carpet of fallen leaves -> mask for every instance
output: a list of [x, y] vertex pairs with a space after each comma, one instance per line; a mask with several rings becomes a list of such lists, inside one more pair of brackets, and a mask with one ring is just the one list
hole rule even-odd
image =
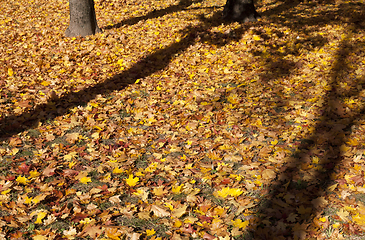
[[95, 0], [97, 22], [103, 33], [83, 38], [65, 38], [64, 33], [69, 24], [68, 0], [33, 0], [25, 1], [1, 0], [0, 13], [0, 239], [209, 239], [362, 239], [365, 228], [365, 104], [365, 4], [363, 0], [348, 1], [344, 0], [313, 2], [263, 0], [256, 3], [262, 19], [254, 23], [227, 23], [220, 20], [225, 0], [188, 1], [164, 0], [145, 1], [139, 0]]

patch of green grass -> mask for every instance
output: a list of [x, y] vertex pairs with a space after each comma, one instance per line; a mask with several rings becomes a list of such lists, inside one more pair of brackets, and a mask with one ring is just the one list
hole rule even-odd
[[254, 238], [252, 234], [248, 232], [242, 234], [241, 235], [235, 236], [232, 238], [239, 240], [253, 240]]
[[139, 169], [139, 168], [144, 169], [148, 167], [148, 162], [145, 154], [144, 154], [140, 156], [135, 160], [135, 162], [134, 163], [136, 168]]
[[59, 144], [66, 145], [64, 146], [71, 145], [66, 141], [64, 136], [61, 137], [56, 137], [53, 141], [47, 142], [44, 144], [47, 146], [52, 146], [54, 144]]
[[308, 186], [308, 182], [304, 181], [303, 182], [300, 178], [297, 182], [292, 182], [293, 185], [294, 183], [294, 187], [298, 190], [306, 189]]
[[74, 185], [70, 187], [76, 190], [76, 191], [80, 191], [84, 193], [88, 192], [93, 188], [99, 186], [100, 186], [100, 182], [96, 181], [91, 181], [93, 182], [90, 182], [86, 184], [78, 182], [74, 184]]
[[100, 202], [99, 206], [100, 210], [105, 210], [113, 206], [113, 204], [111, 202], [107, 201], [102, 201], [104, 202]]
[[361, 193], [357, 194], [354, 195], [354, 196], [357, 202], [358, 201], [359, 201], [365, 204], [365, 194]]
[[28, 149], [26, 150], [20, 151], [17, 155], [17, 156], [22, 157], [33, 157], [34, 154], [33, 151], [32, 151]]
[[28, 134], [26, 134], [30, 137], [35, 137], [36, 138], [40, 136], [41, 134], [39, 130], [35, 129], [30, 129], [29, 131], [28, 129]]
[[61, 233], [65, 230], [68, 230], [70, 226], [71, 225], [66, 222], [61, 220], [58, 220], [54, 222], [48, 226], [50, 228], [54, 230], [59, 233]]
[[156, 232], [155, 236], [163, 238], [170, 238], [171, 236], [167, 234], [168, 229], [169, 230], [168, 226], [164, 225], [160, 220], [162, 219], [142, 219], [134, 217], [130, 218], [124, 217], [119, 217], [114, 220], [118, 223], [123, 226], [132, 227], [136, 232], [143, 233], [148, 229], [150, 229], [148, 230], [154, 229]]
[[336, 214], [338, 210], [339, 209], [328, 207], [330, 208], [326, 208], [324, 211], [324, 215], [327, 216], [331, 216], [336, 215]]
[[175, 194], [171, 195], [171, 199], [175, 201], [178, 201], [185, 200], [187, 196], [187, 194], [181, 193], [179, 194]]
[[28, 225], [27, 231], [33, 231], [35, 229], [35, 225], [32, 223]]

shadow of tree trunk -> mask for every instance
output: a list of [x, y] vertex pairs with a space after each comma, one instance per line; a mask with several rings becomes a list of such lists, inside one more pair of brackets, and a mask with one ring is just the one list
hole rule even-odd
[[[213, 38], [209, 34], [209, 29], [220, 24], [220, 12], [216, 12], [211, 18], [201, 18], [201, 24], [194, 26], [190, 26], [182, 30], [182, 38], [179, 40], [164, 48], [160, 49], [140, 60], [127, 70], [91, 87], [83, 89], [77, 92], [73, 92], [60, 96], [55, 96], [49, 99], [47, 103], [38, 105], [33, 109], [26, 111], [19, 115], [6, 116], [0, 119], [0, 139], [5, 139], [10, 137], [23, 131], [37, 126], [40, 121], [48, 120], [65, 114], [73, 107], [87, 104], [91, 100], [100, 94], [106, 94], [112, 91], [117, 91], [121, 90], [130, 84], [134, 84], [137, 79], [144, 78], [167, 67], [175, 55], [182, 52], [197, 41], [206, 40], [207, 33], [209, 38]], [[219, 43], [223, 45], [235, 39], [225, 35], [228, 40]], [[240, 32], [243, 33], [242, 27]]]
[[[356, 97], [365, 85], [365, 79], [362, 77], [359, 82], [353, 83], [350, 90], [345, 91], [339, 87], [342, 81], [350, 68], [348, 64], [347, 57], [350, 51], [356, 51], [356, 48], [349, 43], [349, 35], [341, 43], [334, 63], [331, 72], [328, 82], [329, 89], [326, 95], [322, 110], [322, 115], [311, 136], [307, 139], [303, 139], [297, 150], [290, 160], [279, 175], [278, 180], [268, 187], [270, 193], [264, 197], [258, 210], [258, 220], [255, 227], [250, 233], [257, 239], [276, 239], [272, 236], [284, 236], [291, 239], [294, 237], [301, 239], [306, 236], [306, 232], [310, 231], [313, 218], [322, 213], [321, 209], [327, 205], [327, 200], [323, 198], [329, 186], [334, 183], [333, 173], [336, 173], [336, 167], [342, 162], [344, 153], [341, 148], [347, 141], [351, 133], [351, 127], [365, 114], [365, 108], [352, 112], [347, 112], [341, 101], [346, 97]], [[314, 169], [310, 169], [307, 165], [312, 164], [312, 157], [318, 157], [319, 160]], [[288, 227], [288, 220], [296, 224], [291, 228]]]

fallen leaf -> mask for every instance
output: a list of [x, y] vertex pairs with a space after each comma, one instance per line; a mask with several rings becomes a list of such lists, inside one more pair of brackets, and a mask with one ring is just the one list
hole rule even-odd
[[164, 207], [156, 205], [152, 205], [151, 210], [153, 211], [154, 215], [156, 215], [158, 217], [165, 217], [170, 216], [170, 214]]

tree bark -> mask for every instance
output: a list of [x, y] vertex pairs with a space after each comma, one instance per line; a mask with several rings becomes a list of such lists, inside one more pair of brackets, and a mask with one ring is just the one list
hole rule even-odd
[[254, 6], [254, 1], [252, 0], [227, 0], [226, 4], [224, 7], [223, 13], [223, 17], [225, 20], [234, 21], [250, 22], [257, 21], [257, 19], [261, 17], [260, 16], [257, 12]]
[[94, 0], [69, 0], [70, 22], [69, 27], [66, 29], [65, 34], [66, 37], [71, 37], [92, 35], [101, 31], [97, 24], [94, 5]]

